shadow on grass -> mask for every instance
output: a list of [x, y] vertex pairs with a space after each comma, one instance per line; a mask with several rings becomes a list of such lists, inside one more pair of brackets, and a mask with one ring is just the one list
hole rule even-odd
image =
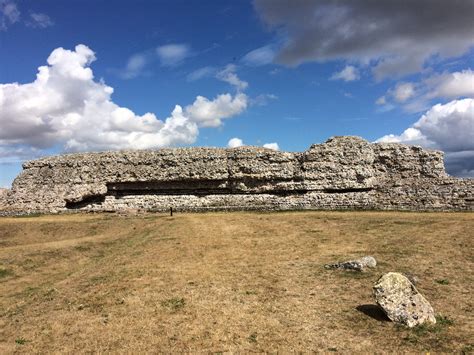
[[363, 304], [365, 305], [360, 305], [356, 307], [357, 310], [362, 313], [378, 321], [391, 321], [379, 306], [374, 304]]

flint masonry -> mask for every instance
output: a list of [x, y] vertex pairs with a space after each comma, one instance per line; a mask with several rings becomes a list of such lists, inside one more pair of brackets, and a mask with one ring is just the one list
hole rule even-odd
[[313, 145], [304, 152], [283, 152], [257, 147], [242, 147], [229, 149], [211, 148], [180, 148], [149, 151], [132, 151], [68, 154], [25, 162], [22, 173], [14, 180], [12, 188], [3, 198], [4, 209], [29, 212], [76, 211], [86, 210], [103, 211], [116, 211], [130, 209], [166, 211], [171, 207], [181, 211], [214, 210], [376, 209], [374, 210], [474, 210], [474, 179], [460, 179], [448, 176], [445, 171], [442, 152], [426, 150], [419, 147], [392, 143], [369, 143], [359, 137], [332, 137], [326, 143]]

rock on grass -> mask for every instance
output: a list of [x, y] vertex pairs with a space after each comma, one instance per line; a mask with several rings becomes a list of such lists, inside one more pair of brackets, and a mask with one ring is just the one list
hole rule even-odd
[[324, 267], [327, 269], [340, 269], [349, 270], [362, 271], [366, 268], [372, 268], [376, 267], [376, 261], [374, 257], [370, 256], [365, 256], [359, 259], [347, 261], [339, 262], [332, 264], [326, 264]]
[[419, 292], [406, 276], [399, 273], [391, 272], [383, 275], [374, 286], [374, 293], [377, 304], [382, 308], [391, 321], [403, 324], [409, 327], [413, 327], [427, 322], [435, 325], [436, 321], [433, 308], [427, 300]]

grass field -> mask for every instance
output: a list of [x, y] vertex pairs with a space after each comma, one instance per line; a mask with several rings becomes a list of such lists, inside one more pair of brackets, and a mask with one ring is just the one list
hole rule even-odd
[[[23, 352], [117, 352], [208, 351], [212, 352], [255, 351], [421, 352], [474, 352], [473, 289], [473, 261], [474, 213], [318, 212], [258, 213], [232, 213], [178, 214], [173, 217], [157, 214], [122, 216], [110, 214], [45, 216], [22, 218], [0, 218], [0, 353]], [[387, 321], [374, 305], [372, 286], [381, 274], [389, 271], [409, 272], [419, 278], [418, 288], [432, 304], [438, 316], [438, 325], [407, 329]], [[364, 273], [324, 270], [325, 263], [358, 257], [372, 254], [379, 263], [375, 270]]]

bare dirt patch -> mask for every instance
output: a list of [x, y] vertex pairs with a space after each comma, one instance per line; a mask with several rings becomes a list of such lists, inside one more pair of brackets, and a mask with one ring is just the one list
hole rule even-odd
[[[301, 351], [380, 352], [458, 351], [471, 352], [473, 348], [473, 247], [474, 213], [317, 212], [243, 213], [176, 214], [172, 217], [156, 214], [136, 216], [100, 215], [43, 216], [34, 218], [0, 218], [0, 352], [73, 352], [240, 351]], [[409, 272], [419, 278], [418, 288], [432, 304], [438, 316], [438, 325], [409, 329], [390, 323], [374, 305], [372, 286], [381, 274], [389, 271]], [[379, 263], [376, 269], [363, 273], [325, 270], [323, 264], [363, 256], [372, 254]]]

